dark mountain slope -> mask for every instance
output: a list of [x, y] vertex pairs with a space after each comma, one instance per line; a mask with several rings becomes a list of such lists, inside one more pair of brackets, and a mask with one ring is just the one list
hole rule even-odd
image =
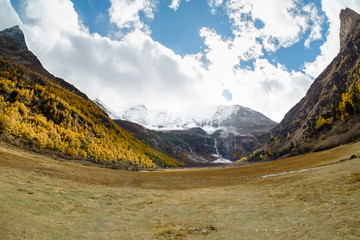
[[116, 167], [133, 165], [147, 167], [153, 167], [154, 163], [163, 166], [178, 166], [183, 164], [151, 148], [135, 138], [129, 133], [118, 126], [110, 119], [104, 111], [73, 86], [47, 72], [35, 56], [27, 49], [23, 34], [18, 26], [0, 32], [0, 133], [1, 137], [13, 142], [20, 142], [24, 145], [52, 151], [56, 153], [69, 155], [73, 158], [82, 158], [101, 163], [111, 163]]
[[341, 10], [340, 17], [341, 22], [340, 31], [340, 52], [323, 72], [317, 77], [304, 98], [289, 111], [281, 122], [272, 130], [270, 139], [263, 149], [262, 154], [268, 154], [268, 157], [274, 158], [291, 153], [296, 154], [324, 149], [336, 146], [340, 144], [352, 141], [360, 137], [360, 108], [359, 97], [360, 85], [359, 81], [360, 63], [360, 15], [350, 9]]
[[118, 125], [132, 133], [147, 144], [159, 151], [184, 162], [189, 166], [206, 164], [211, 163], [220, 158], [228, 159], [233, 161], [239, 159], [263, 145], [267, 139], [266, 132], [244, 135], [233, 135], [231, 134], [225, 135], [221, 129], [211, 134], [207, 134], [202, 128], [193, 128], [185, 130], [176, 130], [160, 131], [150, 130], [138, 124], [121, 120], [114, 120]]
[[[68, 90], [73, 91], [77, 94], [86, 99], [88, 99], [87, 96], [71, 84], [60, 78], [58, 78], [49, 73], [42, 65], [36, 56], [32, 52], [28, 50], [25, 40], [25, 36], [19, 26], [14, 26], [14, 27], [6, 29], [0, 32], [0, 48], [1, 58], [17, 64], [22, 65], [27, 67], [33, 71], [38, 73], [48, 78], [57, 83]], [[41, 84], [45, 84], [42, 81]]]
[[182, 161], [188, 166], [197, 165], [215, 160], [217, 158], [210, 156], [216, 152], [214, 148], [214, 140], [207, 136], [207, 135], [201, 128], [201, 132], [194, 129], [186, 130], [160, 131], [150, 130], [138, 124], [121, 120], [114, 120], [118, 125], [130, 132], [135, 136], [157, 150]]

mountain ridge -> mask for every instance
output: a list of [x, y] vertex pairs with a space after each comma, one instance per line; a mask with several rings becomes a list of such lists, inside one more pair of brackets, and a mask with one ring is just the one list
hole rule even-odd
[[[60, 78], [56, 77], [47, 71], [42, 65], [38, 58], [30, 51], [29, 51], [26, 43], [24, 34], [18, 25], [8, 28], [0, 32], [0, 46], [1, 56], [3, 59], [23, 65], [31, 69], [36, 72], [41, 74], [50, 79], [54, 81], [70, 91], [73, 91], [77, 94], [82, 96], [83, 98], [88, 99], [87, 95], [80, 91], [73, 85]], [[40, 83], [44, 84], [45, 82]]]

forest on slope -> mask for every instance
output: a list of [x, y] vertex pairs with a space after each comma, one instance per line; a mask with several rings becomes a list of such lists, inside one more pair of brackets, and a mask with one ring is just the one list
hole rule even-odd
[[47, 77], [24, 66], [0, 58], [0, 135], [7, 136], [7, 140], [19, 140], [26, 146], [30, 146], [38, 148], [51, 150], [78, 158], [82, 158], [99, 163], [111, 163], [115, 166], [121, 167], [132, 166], [151, 167], [160, 166], [164, 167], [173, 166], [182, 166], [183, 164], [177, 160], [169, 157], [149, 147], [118, 126], [93, 102], [51, 80]]

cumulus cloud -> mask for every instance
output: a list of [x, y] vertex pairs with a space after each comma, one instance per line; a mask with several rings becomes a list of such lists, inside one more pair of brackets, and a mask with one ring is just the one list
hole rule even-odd
[[310, 27], [310, 33], [307, 39], [305, 40], [304, 45], [307, 48], [309, 48], [312, 41], [319, 40], [322, 38], [322, 27], [321, 27], [324, 22], [324, 20], [323, 16], [319, 14], [318, 10], [315, 5], [316, 4], [309, 4], [305, 6], [304, 6], [303, 10], [307, 15], [307, 19], [305, 20], [309, 23]]
[[174, 9], [172, 10], [176, 11], [180, 4], [181, 0], [172, 0], [171, 5], [170, 3], [169, 8]]
[[11, 5], [10, 0], [0, 0], [0, 7], [1, 5], [0, 12], [0, 16], [4, 16], [5, 17], [1, 17], [0, 25], [0, 29], [8, 28], [9, 26], [20, 25], [22, 23], [20, 19]]
[[[169, 8], [174, 9], [172, 10], [177, 11], [178, 7], [180, 6], [181, 0], [172, 0], [172, 1], [169, 6]], [[188, 2], [191, 0], [186, 0], [186, 2]]]
[[284, 66], [280, 64], [275, 65], [264, 59], [257, 59], [254, 63], [254, 69], [237, 69], [235, 72], [235, 79], [230, 83], [233, 94], [233, 102], [247, 102], [249, 107], [259, 110], [266, 115], [271, 117], [276, 120], [281, 120], [282, 114], [286, 113], [290, 107], [302, 98], [312, 82], [311, 78], [303, 73], [294, 71], [288, 72]]
[[[308, 30], [311, 30], [311, 34], [306, 43], [308, 47], [312, 41], [320, 38], [319, 33], [321, 36], [321, 27], [323, 20], [318, 13], [315, 4], [305, 4], [301, 2], [292, 0], [279, 0], [275, 1], [261, 0], [245, 0], [243, 1], [229, 0], [226, 4], [229, 17], [232, 22], [234, 35], [240, 37], [251, 36], [255, 45], [257, 41], [261, 41], [265, 50], [268, 51], [273, 52], [282, 47], [288, 47], [299, 41], [304, 33]], [[260, 30], [255, 24], [256, 21], [260, 21], [264, 24]]]
[[216, 8], [223, 4], [224, 0], [208, 0], [207, 2], [211, 9], [211, 13], [214, 14], [216, 13]]
[[110, 20], [117, 25], [120, 29], [124, 28], [137, 29], [141, 29], [145, 27], [144, 23], [140, 20], [139, 12], [143, 12], [146, 17], [150, 19], [154, 19], [154, 8], [157, 6], [153, 0], [110, 0], [111, 6], [109, 10]]
[[223, 2], [223, 0], [208, 0], [208, 5], [211, 7], [216, 7], [220, 6]]

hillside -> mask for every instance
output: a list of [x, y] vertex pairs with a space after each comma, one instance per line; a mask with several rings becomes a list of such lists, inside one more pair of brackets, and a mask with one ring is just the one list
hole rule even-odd
[[360, 15], [350, 9], [341, 10], [340, 17], [341, 22], [340, 31], [340, 52], [329, 65], [315, 80], [302, 100], [297, 104], [286, 114], [284, 118], [271, 132], [271, 137], [265, 146], [255, 154], [257, 159], [260, 154], [267, 159], [274, 159], [281, 156], [289, 154], [293, 155], [330, 148], [359, 139], [360, 135], [360, 35]]
[[149, 147], [118, 126], [93, 102], [73, 86], [61, 79], [55, 77], [46, 71], [36, 57], [27, 49], [24, 36], [21, 29], [17, 26], [0, 32], [0, 131], [2, 139], [23, 147], [34, 150], [50, 151], [56, 154], [67, 155], [73, 158], [79, 158], [110, 165], [115, 168], [127, 168], [131, 166], [151, 167], [157, 166], [182, 166], [180, 162], [161, 153]]

